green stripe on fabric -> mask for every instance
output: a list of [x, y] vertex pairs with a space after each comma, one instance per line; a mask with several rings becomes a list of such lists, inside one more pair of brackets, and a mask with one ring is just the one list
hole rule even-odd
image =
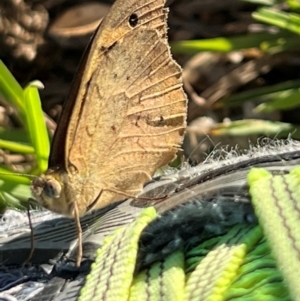
[[[263, 232], [260, 226], [235, 225], [226, 235], [210, 239], [206, 241], [190, 251], [186, 255], [186, 271], [194, 270], [189, 276], [186, 288], [187, 295], [185, 300], [215, 300], [238, 301], [283, 300], [290, 300], [289, 294], [284, 283], [280, 273], [277, 269], [275, 260], [272, 255], [268, 244], [263, 236]], [[195, 271], [200, 269], [203, 262], [209, 266], [209, 270], [202, 270], [195, 275]], [[232, 247], [238, 250], [237, 254], [232, 254]], [[188, 287], [189, 282], [193, 278], [193, 286]], [[215, 277], [209, 277], [207, 271], [214, 270], [210, 273]], [[212, 258], [211, 262], [206, 262], [208, 258]], [[198, 267], [195, 261], [198, 260]], [[243, 256], [241, 252], [245, 252]], [[212, 254], [216, 256], [211, 257]]]
[[121, 301], [128, 300], [129, 294], [134, 272], [138, 247], [138, 240], [142, 231], [153, 219], [157, 217], [156, 211], [152, 206], [143, 210], [139, 216], [130, 224], [116, 231], [114, 235], [109, 236], [105, 241], [103, 247], [98, 250], [96, 254], [96, 260], [92, 265], [90, 274], [86, 277], [86, 282], [80, 293], [79, 301], [94, 301], [92, 300]]
[[299, 283], [300, 277], [300, 169], [298, 166], [288, 174], [284, 175], [273, 175], [264, 169], [254, 168], [248, 173], [248, 182], [250, 186], [250, 192], [253, 204], [261, 226], [274, 255], [278, 267], [282, 274], [293, 300], [300, 300], [300, 287]]
[[[218, 242], [212, 250], [206, 255], [203, 246], [207, 247], [208, 241], [188, 253], [187, 256], [191, 256], [191, 252], [194, 256], [198, 253], [200, 261], [193, 272], [189, 276], [186, 286], [186, 291], [185, 300], [223, 300], [225, 292], [226, 292], [236, 276], [238, 270], [244, 259], [248, 248], [245, 241], [248, 243], [254, 240], [255, 236], [250, 239], [249, 234], [251, 231], [251, 227], [245, 227], [235, 226], [225, 235], [219, 238]], [[200, 260], [202, 254], [205, 256]], [[214, 238], [212, 241], [217, 242]]]
[[184, 297], [185, 278], [184, 267], [184, 257], [183, 252], [177, 251], [170, 255], [162, 262], [158, 262], [154, 264], [148, 269], [144, 270], [135, 277], [130, 294], [130, 301], [182, 301]]
[[264, 300], [269, 301], [290, 300], [289, 294], [284, 283], [280, 273], [277, 269], [276, 264], [268, 244], [263, 236], [261, 228], [259, 226], [255, 228], [258, 229], [261, 234], [261, 238], [257, 245], [254, 246], [247, 254], [243, 263], [237, 273], [237, 275], [230, 287], [224, 296], [224, 300], [229, 301], [246, 300], [244, 301], [257, 300], [255, 301]]

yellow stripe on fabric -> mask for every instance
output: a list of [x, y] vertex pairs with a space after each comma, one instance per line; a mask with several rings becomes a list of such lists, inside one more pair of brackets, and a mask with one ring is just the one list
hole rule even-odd
[[214, 300], [214, 301], [223, 300], [224, 294], [230, 285], [236, 274], [238, 268], [242, 262], [245, 255], [246, 247], [244, 244], [238, 245], [230, 245], [222, 244], [208, 254], [198, 265], [195, 270], [191, 273], [186, 285], [186, 289], [185, 300], [201, 300], [205, 301]]
[[289, 290], [293, 300], [300, 300], [300, 206], [300, 169], [298, 166], [288, 174], [284, 175], [273, 175], [264, 169], [254, 168], [248, 173], [248, 182], [250, 186], [250, 192], [253, 204], [261, 225], [277, 262], [278, 267], [281, 272]]
[[123, 228], [118, 230], [112, 235], [106, 239], [102, 247], [97, 251], [95, 261], [92, 265], [90, 274], [86, 277], [86, 282], [80, 293], [79, 301], [94, 301], [92, 300], [121, 301], [128, 300], [130, 288], [132, 281], [135, 266], [138, 247], [138, 240], [142, 231], [153, 219], [157, 217], [156, 211], [152, 206], [143, 210], [140, 214], [134, 221]]
[[130, 293], [130, 301], [183, 301], [184, 295], [185, 278], [184, 267], [184, 256], [182, 251], [176, 251], [170, 255], [162, 262], [155, 263], [148, 269], [142, 271], [136, 276], [133, 282]]
[[186, 268], [187, 271], [195, 270], [190, 275], [186, 287], [186, 300], [224, 300], [227, 292], [230, 288], [233, 282], [240, 275], [240, 267], [246, 259], [246, 253], [252, 250], [259, 242], [262, 236], [262, 232], [260, 228], [256, 226], [236, 225], [226, 234], [216, 238], [212, 238], [202, 243], [187, 253]]

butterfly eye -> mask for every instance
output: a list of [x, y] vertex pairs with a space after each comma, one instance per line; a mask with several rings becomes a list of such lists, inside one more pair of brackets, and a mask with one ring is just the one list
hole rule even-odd
[[131, 27], [135, 27], [137, 25], [138, 21], [138, 17], [136, 13], [134, 13], [130, 15], [129, 19], [129, 23]]
[[58, 181], [51, 179], [52, 180], [48, 180], [45, 184], [43, 191], [49, 198], [59, 198], [61, 193], [61, 185]]

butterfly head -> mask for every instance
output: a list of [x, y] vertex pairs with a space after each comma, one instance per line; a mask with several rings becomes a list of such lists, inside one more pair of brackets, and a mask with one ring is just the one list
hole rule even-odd
[[37, 202], [45, 208], [54, 212], [68, 216], [73, 216], [73, 212], [72, 207], [66, 201], [64, 190], [64, 185], [59, 173], [53, 172], [49, 172], [41, 176], [34, 178], [31, 184], [32, 195], [36, 198]]

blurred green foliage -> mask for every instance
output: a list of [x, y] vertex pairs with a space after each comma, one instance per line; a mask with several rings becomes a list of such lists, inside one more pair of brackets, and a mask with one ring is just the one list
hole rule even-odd
[[[276, 30], [267, 30], [263, 32], [255, 32], [242, 36], [226, 37], [198, 40], [191, 40], [174, 42], [171, 46], [174, 53], [193, 54], [204, 51], [217, 52], [228, 52], [237, 51], [254, 48], [271, 56], [274, 55], [291, 51], [295, 52], [300, 51], [300, 41], [299, 37], [300, 29], [300, 2], [297, 0], [290, 0], [286, 1], [278, 0], [239, 0], [254, 4], [258, 7], [252, 14], [254, 21], [265, 23], [270, 29], [275, 26]], [[231, 108], [235, 106], [240, 106], [249, 101], [255, 104], [253, 111], [255, 113], [266, 113], [282, 111], [294, 109], [300, 107], [300, 80], [296, 79], [281, 82], [276, 84], [254, 88], [244, 91], [233, 93], [219, 100], [213, 104], [213, 108]], [[209, 134], [240, 136], [246, 136], [254, 133], [258, 135], [269, 135], [284, 138], [288, 137], [290, 133], [293, 133], [293, 138], [300, 140], [299, 125], [261, 120], [256, 121], [252, 120], [235, 121], [220, 124]], [[240, 126], [240, 130], [236, 129]]]
[[30, 175], [37, 175], [46, 170], [48, 162], [49, 148], [49, 137], [44, 119], [44, 114], [42, 110], [38, 89], [42, 87], [41, 83], [37, 81], [31, 82], [28, 86], [23, 89], [18, 83], [2, 61], [0, 61], [0, 98], [13, 108], [15, 115], [20, 126], [17, 128], [0, 128], [0, 147], [2, 151], [3, 158], [5, 158], [5, 152], [34, 156], [36, 162], [32, 166], [28, 166], [23, 175], [15, 173], [5, 161], [0, 166], [0, 210], [2, 211], [7, 207], [23, 209], [26, 205], [27, 200], [31, 195], [29, 186], [31, 179]]

